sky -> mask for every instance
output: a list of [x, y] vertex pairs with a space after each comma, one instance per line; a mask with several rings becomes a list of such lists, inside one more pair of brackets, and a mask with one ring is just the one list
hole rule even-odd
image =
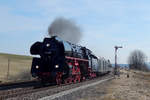
[[0, 52], [17, 54], [26, 55], [30, 55], [30, 47], [33, 43], [37, 41], [41, 41], [46, 35], [47, 37], [48, 27], [56, 17], [62, 17], [73, 20], [77, 23], [77, 25], [81, 27], [83, 35], [79, 43], [80, 44], [87, 47], [93, 51], [97, 56], [107, 58], [105, 59], [110, 59], [111, 62], [114, 63], [114, 47], [115, 45], [119, 46], [123, 46], [123, 48], [118, 50], [118, 63], [126, 64], [129, 56], [132, 51], [136, 49], [143, 51], [147, 56], [149, 62], [150, 58], [150, 49], [149, 45], [150, 29], [150, 0], [1, 0], [0, 3]]

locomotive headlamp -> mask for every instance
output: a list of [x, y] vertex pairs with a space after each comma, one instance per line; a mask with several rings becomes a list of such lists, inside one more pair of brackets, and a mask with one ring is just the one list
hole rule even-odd
[[59, 68], [59, 65], [55, 65], [55, 68]]
[[46, 44], [47, 47], [51, 46], [49, 45], [51, 44]]
[[36, 68], [37, 69], [40, 67], [37, 65]]

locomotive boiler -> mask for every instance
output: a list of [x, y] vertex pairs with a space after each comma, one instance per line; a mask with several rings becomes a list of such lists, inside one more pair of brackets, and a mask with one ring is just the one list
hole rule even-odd
[[33, 77], [37, 77], [43, 83], [54, 83], [58, 84], [65, 83], [70, 83], [75, 82], [73, 83], [79, 82], [88, 78], [93, 78], [100, 74], [104, 73], [109, 72], [109, 68], [110, 64], [111, 63], [106, 60], [98, 59], [90, 50], [85, 47], [79, 46], [63, 40], [56, 36], [54, 36], [50, 38], [44, 38], [43, 42], [38, 42], [34, 43], [31, 47], [30, 52], [32, 55], [37, 55], [40, 57], [33, 57], [32, 65], [31, 69], [31, 73]]

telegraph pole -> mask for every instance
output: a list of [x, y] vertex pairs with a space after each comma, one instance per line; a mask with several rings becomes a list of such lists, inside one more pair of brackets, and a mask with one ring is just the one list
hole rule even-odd
[[117, 50], [120, 48], [124, 48], [121, 46], [116, 46], [114, 47], [115, 49], [115, 67], [114, 72], [115, 70], [114, 74], [117, 75], [118, 73], [117, 60]]

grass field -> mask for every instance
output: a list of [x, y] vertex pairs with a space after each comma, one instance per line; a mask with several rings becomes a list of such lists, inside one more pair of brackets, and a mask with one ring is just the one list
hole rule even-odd
[[[0, 81], [3, 82], [14, 81], [23, 80], [27, 80], [31, 78], [30, 71], [32, 61], [32, 57], [28, 56], [17, 55], [11, 54], [0, 53]], [[8, 69], [8, 65], [9, 67], [9, 72]]]

